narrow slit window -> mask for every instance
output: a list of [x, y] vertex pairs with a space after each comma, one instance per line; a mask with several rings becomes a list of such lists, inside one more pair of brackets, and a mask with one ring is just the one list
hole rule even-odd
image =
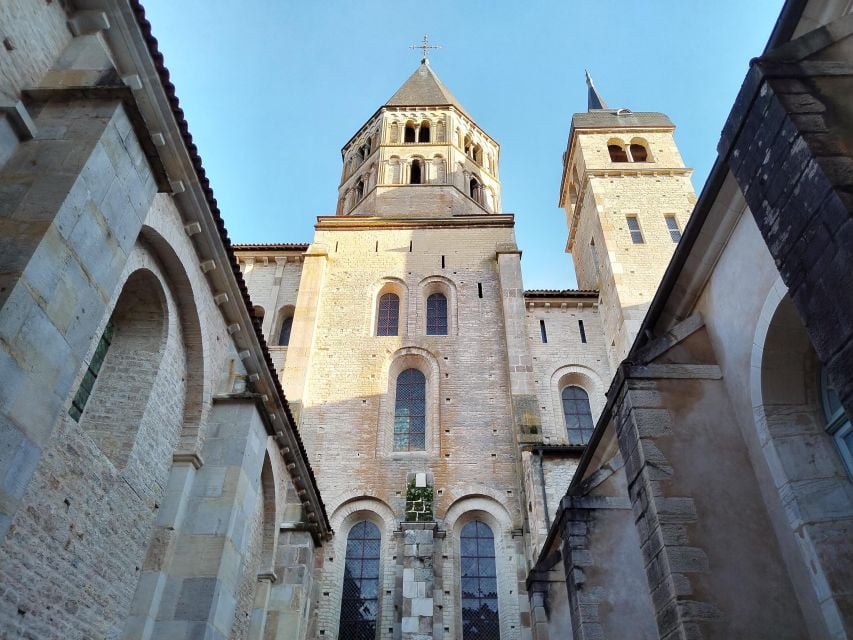
[[393, 293], [385, 293], [380, 298], [378, 307], [377, 328], [377, 336], [394, 336], [398, 335], [399, 313], [399, 297]]
[[444, 269], [445, 267], [445, 257], [443, 254], [441, 257], [441, 268]]
[[69, 415], [73, 418], [75, 422], [79, 422], [86, 404], [92, 392], [96, 380], [106, 358], [107, 353], [112, 342], [114, 331], [114, 326], [111, 319], [107, 325], [101, 337], [69, 409]]
[[581, 342], [583, 343], [587, 343], [587, 341], [584, 324], [583, 320], [578, 320], [578, 324]]
[[640, 244], [644, 243], [644, 239], [638, 220], [637, 216], [626, 216], [627, 225], [630, 233], [631, 239], [634, 244]]
[[367, 521], [362, 521], [353, 526], [348, 535], [339, 627], [339, 638], [374, 638], [376, 634], [376, 624], [378, 609], [381, 535], [377, 526]]
[[416, 369], [407, 369], [398, 376], [396, 383], [395, 414], [394, 421], [394, 451], [423, 451], [425, 447], [426, 407], [426, 379], [423, 373]]
[[665, 218], [665, 221], [671, 238], [674, 243], [678, 243], [682, 237], [676, 217], [668, 214]]
[[540, 320], [539, 322], [541, 339], [542, 343], [547, 343], [547, 334], [544, 320]]
[[482, 299], [483, 297], [483, 292], [482, 283], [480, 282], [478, 282], [478, 297]]
[[432, 293], [427, 300], [427, 324], [426, 331], [427, 335], [448, 335], [448, 308], [446, 296], [441, 293]]

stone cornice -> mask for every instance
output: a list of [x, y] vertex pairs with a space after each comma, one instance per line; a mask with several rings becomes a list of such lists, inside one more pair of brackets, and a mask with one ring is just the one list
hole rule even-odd
[[318, 216], [315, 230], [320, 231], [337, 230], [335, 231], [373, 229], [424, 229], [469, 227], [480, 228], [514, 228], [514, 214], [484, 214], [447, 217], [426, 218], [422, 217], [400, 218], [392, 218], [368, 216]]

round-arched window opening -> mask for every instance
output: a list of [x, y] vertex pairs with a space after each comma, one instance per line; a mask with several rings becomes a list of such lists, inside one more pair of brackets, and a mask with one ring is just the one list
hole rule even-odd
[[594, 428], [588, 394], [584, 389], [578, 386], [571, 385], [564, 388], [561, 393], [562, 406], [569, 444], [574, 445], [585, 445], [591, 436]]
[[422, 123], [418, 132], [418, 142], [425, 143], [430, 142], [430, 125], [429, 121], [425, 120]]
[[630, 145], [630, 151], [633, 162], [646, 162], [648, 158], [648, 154], [647, 150], [643, 145], [634, 143]]
[[410, 122], [406, 124], [404, 134], [404, 143], [412, 143], [416, 142], [415, 125]]
[[414, 159], [411, 165], [411, 169], [410, 184], [423, 184], [423, 168], [422, 163], [420, 159]]
[[625, 150], [622, 146], [615, 144], [608, 144], [608, 150], [611, 162], [628, 162], [627, 154]]

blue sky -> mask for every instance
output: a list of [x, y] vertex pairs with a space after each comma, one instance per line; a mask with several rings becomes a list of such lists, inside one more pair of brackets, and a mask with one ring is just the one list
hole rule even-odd
[[609, 106], [665, 112], [677, 126], [676, 139], [687, 165], [695, 168], [693, 183], [698, 194], [713, 163], [718, 136], [752, 58], [761, 54], [783, 0], [675, 0], [527, 0], [519, 3], [502, 0], [432, 1], [423, 5], [385, 1], [143, 0], [229, 231], [234, 242], [310, 242], [316, 215], [334, 215], [341, 166], [340, 148], [417, 67], [420, 52], [408, 49], [426, 33], [444, 48], [430, 55], [432, 68], [477, 121], [500, 145], [504, 212], [514, 213], [526, 288], [564, 288], [576, 286], [570, 258], [564, 251], [567, 230], [564, 213], [557, 206], [561, 164], [572, 113], [587, 109], [583, 69], [588, 68]]

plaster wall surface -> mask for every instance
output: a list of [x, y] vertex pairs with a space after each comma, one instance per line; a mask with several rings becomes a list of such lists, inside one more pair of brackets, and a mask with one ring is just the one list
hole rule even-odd
[[[787, 292], [750, 212], [745, 208], [697, 304], [704, 318], [760, 489], [802, 611], [815, 635], [835, 633], [831, 625], [841, 623], [830, 597], [839, 582], [830, 574], [847, 562], [828, 548], [822, 549], [821, 542], [849, 534], [853, 513], [853, 489], [831, 437], [823, 431], [825, 425], [817, 386], [819, 375], [818, 365], [804, 369], [798, 344], [804, 328], [795, 322], [788, 329], [781, 355], [790, 368], [765, 370], [761, 365], [767, 357], [773, 358], [782, 345], [765, 341], [776, 311]], [[790, 406], [774, 411], [773, 403], [779, 404], [779, 387]], [[813, 452], [807, 463], [798, 459], [803, 449]], [[751, 278], [743, 279], [743, 264], [749, 264]], [[810, 523], [819, 522], [813, 535], [809, 533]], [[770, 389], [778, 390], [772, 395], [764, 395]], [[817, 563], [806, 558], [821, 558]]]

